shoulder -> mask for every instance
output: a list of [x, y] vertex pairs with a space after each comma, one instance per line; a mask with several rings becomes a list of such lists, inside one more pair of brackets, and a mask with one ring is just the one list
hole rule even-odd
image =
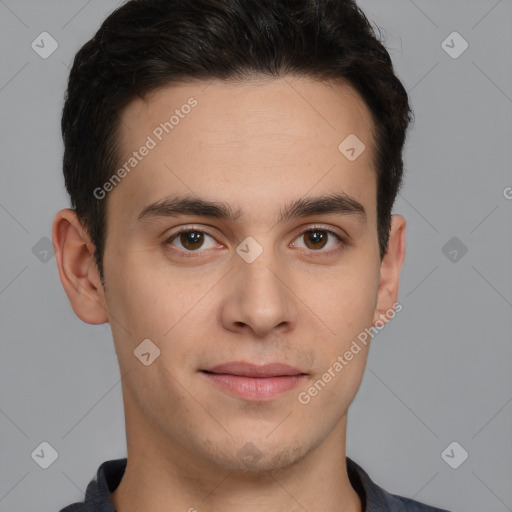
[[385, 491], [388, 496], [388, 501], [393, 504], [394, 508], [389, 509], [393, 511], [408, 512], [449, 512], [448, 510], [439, 508], [419, 502], [409, 498], [401, 496], [388, 493]]
[[116, 512], [110, 497], [110, 493], [118, 486], [123, 476], [127, 462], [126, 458], [105, 461], [98, 468], [96, 475], [88, 484], [83, 502], [78, 502], [68, 505], [58, 512]]
[[449, 512], [448, 510], [439, 508], [402, 496], [390, 493], [375, 483], [361, 466], [360, 466], [351, 459], [347, 457], [347, 468], [350, 481], [356, 490], [363, 498], [364, 507], [363, 512]]
[[60, 510], [59, 512], [85, 512], [84, 504], [82, 501], [81, 503], [77, 503], [71, 504]]

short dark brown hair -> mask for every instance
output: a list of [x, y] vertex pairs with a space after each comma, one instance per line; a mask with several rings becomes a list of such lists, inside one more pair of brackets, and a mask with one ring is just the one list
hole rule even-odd
[[292, 75], [350, 84], [361, 96], [371, 112], [374, 123], [375, 152], [374, 159], [377, 177], [377, 229], [381, 260], [387, 250], [391, 221], [391, 211], [402, 182], [403, 168], [402, 153], [408, 125], [413, 118], [406, 91], [394, 71], [390, 57], [365, 15], [353, 0], [130, 0], [109, 15], [94, 36], [76, 54], [69, 78], [61, 124], [64, 143], [63, 172], [71, 203], [96, 248], [94, 258], [104, 285], [102, 261], [106, 237], [106, 199], [98, 199], [93, 192], [111, 177], [119, 164], [119, 120], [123, 109], [134, 99], [175, 81], [220, 79], [243, 80], [257, 76], [276, 77]]

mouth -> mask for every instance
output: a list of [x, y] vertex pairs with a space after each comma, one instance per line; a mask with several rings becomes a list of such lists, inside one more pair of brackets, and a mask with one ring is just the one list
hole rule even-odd
[[241, 361], [222, 364], [201, 371], [215, 386], [226, 392], [239, 398], [252, 401], [268, 401], [281, 394], [294, 388], [309, 375], [294, 367], [280, 363], [270, 363], [261, 366]]

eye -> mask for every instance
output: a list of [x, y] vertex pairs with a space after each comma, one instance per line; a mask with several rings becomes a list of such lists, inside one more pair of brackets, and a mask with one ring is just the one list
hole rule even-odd
[[[329, 253], [333, 250], [336, 250], [336, 247], [342, 245], [343, 239], [333, 231], [322, 228], [316, 228], [316, 227], [303, 232], [296, 240], [303, 241], [303, 245], [298, 245], [299, 248], [303, 248], [319, 252]], [[321, 250], [328, 246], [328, 250], [321, 251]], [[332, 240], [333, 236], [338, 242]], [[294, 241], [293, 247], [297, 247]]]
[[[164, 245], [170, 245], [178, 251], [187, 256], [191, 256], [195, 253], [201, 253], [200, 249], [209, 249], [217, 247], [220, 245], [211, 235], [199, 229], [189, 228], [185, 228], [174, 234], [164, 241]], [[343, 244], [343, 239], [336, 233], [330, 230], [320, 227], [314, 227], [301, 233], [295, 240], [292, 246], [308, 250], [315, 252], [328, 253], [338, 250]], [[326, 250], [321, 250], [327, 248]]]
[[[172, 245], [182, 252], [198, 252], [198, 249], [207, 249], [216, 247], [217, 243], [213, 237], [203, 231], [196, 229], [185, 229], [176, 233], [165, 241], [165, 245]], [[211, 240], [210, 244], [205, 246], [205, 242], [206, 238]], [[176, 244], [180, 244], [183, 249], [179, 248]]]

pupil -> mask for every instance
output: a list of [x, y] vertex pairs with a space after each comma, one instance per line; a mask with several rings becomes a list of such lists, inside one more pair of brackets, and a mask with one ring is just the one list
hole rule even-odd
[[323, 236], [322, 234], [317, 231], [313, 231], [315, 232], [312, 232], [312, 236], [310, 237], [315, 241], [313, 242], [318, 242], [322, 240]]
[[197, 245], [201, 245], [202, 241], [203, 233], [191, 231], [190, 232], [182, 233], [181, 238], [182, 245], [188, 248], [197, 248]]
[[[325, 244], [325, 235], [320, 231], [310, 231], [309, 233], [308, 240], [311, 245], [321, 244], [321, 249]], [[317, 248], [319, 247], [315, 247], [313, 248]]]
[[189, 234], [189, 239], [191, 239], [192, 243], [193, 243], [197, 242], [200, 238], [200, 236], [201, 234], [196, 232], [192, 232], [190, 233]]

